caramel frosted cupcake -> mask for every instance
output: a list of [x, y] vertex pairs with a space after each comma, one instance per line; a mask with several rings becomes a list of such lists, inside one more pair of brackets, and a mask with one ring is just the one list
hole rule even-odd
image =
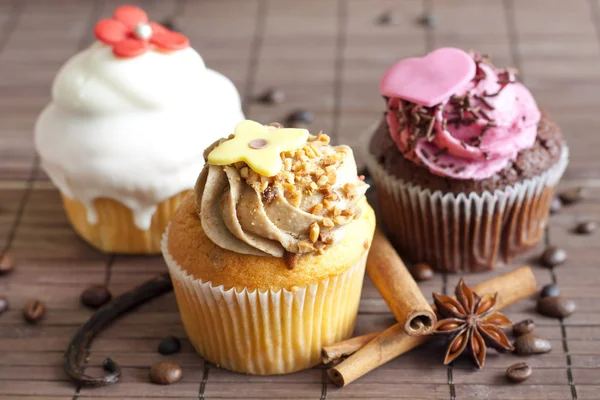
[[546, 112], [540, 110], [528, 89], [516, 81], [514, 70], [495, 68], [486, 57], [476, 53], [469, 54], [457, 49], [446, 48], [437, 50], [425, 57], [403, 60], [391, 67], [383, 77], [380, 88], [386, 102], [387, 110], [371, 141], [367, 163], [376, 183], [382, 218], [393, 242], [405, 257], [415, 262], [429, 262], [441, 271], [479, 271], [491, 269], [500, 261], [507, 262], [515, 255], [534, 245], [542, 238], [554, 189], [568, 163], [568, 151], [560, 130]]
[[358, 177], [352, 151], [348, 146], [330, 146], [328, 135], [311, 136], [305, 129], [285, 129], [280, 126], [264, 126], [252, 121], [244, 121], [237, 126], [233, 135], [210, 146], [205, 153], [208, 161], [198, 179], [194, 195], [189, 195], [176, 213], [163, 240], [163, 253], [171, 275], [183, 323], [191, 342], [202, 356], [221, 367], [244, 373], [265, 375], [289, 373], [319, 364], [321, 346], [347, 338], [352, 333], [358, 308], [367, 255], [375, 227], [374, 213], [367, 203], [364, 194], [368, 186]]

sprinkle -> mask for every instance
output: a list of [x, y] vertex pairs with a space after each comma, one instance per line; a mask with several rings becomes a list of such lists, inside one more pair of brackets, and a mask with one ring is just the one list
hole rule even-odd
[[424, 158], [429, 159], [430, 157], [430, 155], [423, 149], [422, 148], [421, 152]]
[[478, 95], [474, 95], [474, 97], [482, 103], [491, 110], [493, 110], [496, 108], [491, 104], [490, 104], [488, 100], [483, 97], [482, 97]]
[[492, 119], [487, 112], [483, 110], [479, 110], [479, 114], [483, 116], [486, 120], [491, 121], [492, 121]]
[[463, 172], [466, 168], [467, 167], [459, 167], [461, 168], [457, 168], [455, 171], [455, 173], [459, 173]]
[[430, 122], [429, 123], [429, 127], [428, 125], [426, 136], [428, 140], [433, 137], [433, 131], [435, 123], [435, 119], [431, 118]]
[[447, 153], [448, 153], [448, 149], [449, 148], [445, 147], [439, 150], [435, 153], [434, 154], [435, 157], [437, 157], [441, 155], [443, 155]]
[[461, 144], [463, 148], [467, 149], [467, 145], [465, 141], [463, 140], [461, 140], [460, 143]]
[[486, 160], [489, 160], [490, 158], [489, 153], [487, 152], [483, 152], [483, 155]]
[[482, 135], [489, 129], [493, 127], [495, 127], [498, 125], [495, 122], [491, 121], [490, 121], [483, 127], [481, 131], [481, 135]]

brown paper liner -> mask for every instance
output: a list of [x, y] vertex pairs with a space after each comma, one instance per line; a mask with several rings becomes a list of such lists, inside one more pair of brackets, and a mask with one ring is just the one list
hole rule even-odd
[[402, 181], [392, 176], [370, 155], [366, 156], [367, 165], [376, 184], [380, 216], [386, 228], [391, 241], [403, 257], [413, 262], [425, 262], [442, 271], [453, 272], [475, 272], [493, 269], [498, 261], [508, 262], [516, 255], [533, 246], [543, 237], [555, 188], [568, 163], [568, 148], [563, 144], [563, 152], [559, 161], [547, 171], [538, 176], [494, 192], [451, 194], [422, 188], [416, 183]]
[[110, 253], [133, 254], [160, 254], [162, 235], [175, 211], [190, 191], [184, 191], [158, 204], [157, 209], [152, 218], [151, 227], [147, 230], [141, 230], [135, 225], [132, 211], [124, 205], [112, 199], [104, 198], [94, 200], [94, 206], [98, 218], [97, 223], [91, 224], [88, 220], [85, 205], [79, 201], [71, 199], [61, 194], [66, 213], [75, 231], [85, 240], [94, 247], [104, 252]]
[[285, 374], [311, 367], [321, 363], [321, 347], [349, 338], [353, 331], [357, 314], [366, 263], [367, 253], [341, 273], [328, 277], [308, 286], [274, 290], [270, 289], [260, 290], [245, 288], [226, 288], [195, 278], [179, 266], [168, 251], [166, 233], [163, 245], [163, 254], [171, 276], [182, 321], [190, 342], [204, 358], [220, 367], [242, 373], [260, 375]]

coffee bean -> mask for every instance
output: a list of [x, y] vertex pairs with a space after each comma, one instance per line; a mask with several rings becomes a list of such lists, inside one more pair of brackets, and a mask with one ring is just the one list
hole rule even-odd
[[537, 354], [547, 353], [551, 351], [552, 347], [551, 342], [536, 336], [530, 333], [518, 337], [513, 344], [515, 348], [515, 353], [520, 355]]
[[14, 269], [15, 263], [14, 257], [11, 252], [2, 252], [4, 253], [0, 253], [0, 275], [9, 273], [10, 272]]
[[554, 267], [563, 264], [567, 259], [567, 254], [565, 250], [556, 246], [550, 246], [543, 252], [540, 260], [543, 265], [549, 267]]
[[560, 296], [554, 296], [552, 297], [546, 297], [538, 299], [537, 306], [537, 311], [541, 314], [549, 317], [558, 318], [564, 318], [569, 316], [575, 312], [576, 308], [576, 304], [573, 300]]
[[288, 115], [287, 119], [287, 125], [293, 127], [302, 127], [311, 124], [314, 120], [315, 116], [313, 112], [305, 110], [297, 110]]
[[102, 285], [93, 285], [86, 289], [81, 295], [80, 299], [82, 304], [90, 308], [95, 309], [99, 308], [107, 303], [112, 299], [112, 295], [106, 287]]
[[533, 371], [531, 367], [525, 362], [520, 362], [510, 366], [506, 371], [506, 376], [509, 381], [513, 382], [518, 383], [522, 382], [526, 380], [531, 376]]
[[574, 188], [567, 189], [558, 194], [561, 200], [564, 205], [569, 205], [580, 201], [584, 198], [586, 194], [584, 189], [580, 187], [576, 187]]
[[557, 284], [546, 284], [542, 289], [540, 293], [540, 297], [548, 297], [559, 296], [560, 294], [560, 290]]
[[286, 100], [285, 99], [285, 94], [283, 91], [272, 88], [271, 88], [259, 96], [258, 96], [257, 100], [263, 103], [268, 104], [277, 104], [281, 103]]
[[594, 233], [597, 229], [597, 223], [593, 221], [585, 221], [578, 224], [575, 229], [575, 232], [579, 234], [588, 235]]
[[554, 197], [551, 202], [550, 207], [550, 214], [555, 214], [559, 212], [562, 207], [562, 202], [559, 197]]
[[9, 304], [7, 298], [3, 296], [0, 296], [0, 315], [5, 312], [9, 308]]
[[44, 303], [38, 300], [31, 300], [27, 302], [23, 310], [23, 316], [26, 321], [32, 324], [34, 324], [38, 322], [44, 317], [46, 310]]
[[170, 362], [156, 362], [152, 367], [150, 371], [150, 381], [156, 384], [167, 385], [172, 384], [177, 382], [181, 379], [182, 375], [182, 370], [180, 366], [174, 363]]
[[392, 10], [386, 10], [383, 12], [376, 18], [375, 23], [378, 25], [398, 25], [401, 21], [403, 19], [401, 14], [397, 13]]
[[434, 273], [433, 268], [429, 265], [424, 263], [421, 263], [414, 265], [411, 271], [412, 274], [415, 280], [420, 281], [426, 281], [432, 279]]
[[179, 32], [181, 33], [183, 31], [182, 28], [182, 23], [181, 18], [174, 16], [164, 20], [161, 24], [168, 29], [172, 31]]
[[526, 334], [532, 333], [535, 328], [535, 324], [533, 320], [532, 319], [528, 319], [519, 322], [513, 325], [513, 334], [516, 336], [520, 336]]
[[434, 28], [438, 26], [438, 19], [436, 15], [432, 13], [426, 13], [420, 17], [419, 22], [422, 26], [430, 28]]
[[173, 354], [179, 352], [181, 348], [181, 341], [177, 337], [169, 336], [164, 338], [159, 342], [158, 351], [160, 354], [167, 355]]

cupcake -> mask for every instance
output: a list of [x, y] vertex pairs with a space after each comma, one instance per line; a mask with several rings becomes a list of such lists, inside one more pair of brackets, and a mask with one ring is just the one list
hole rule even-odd
[[393, 243], [409, 261], [430, 263], [442, 272], [469, 272], [489, 270], [536, 244], [543, 236], [555, 187], [568, 163], [568, 151], [559, 128], [544, 110], [540, 110], [529, 90], [515, 79], [515, 70], [495, 68], [486, 56], [451, 48], [441, 48], [422, 58], [410, 58], [396, 63], [383, 76], [380, 87], [387, 109], [370, 142], [367, 163], [376, 184], [382, 219]]
[[206, 68], [201, 56], [190, 47], [186, 37], [149, 20], [143, 10], [132, 6], [122, 6], [115, 11], [113, 18], [99, 21], [93, 30], [98, 41], [66, 62], [54, 80], [51, 101], [38, 118], [35, 128], [35, 143], [44, 170], [60, 190], [67, 215], [76, 232], [94, 247], [106, 252], [151, 254], [160, 252], [161, 237], [172, 214], [194, 185], [198, 171], [203, 166], [202, 149], [231, 130], [243, 117], [238, 93], [231, 81], [217, 72]]
[[198, 179], [194, 195], [188, 195], [173, 218], [163, 241], [163, 252], [172, 280], [183, 324], [191, 343], [205, 359], [221, 367], [243, 373], [262, 375], [288, 373], [319, 364], [321, 347], [348, 338], [353, 330], [359, 302], [367, 255], [375, 228], [374, 212], [366, 202], [364, 194], [368, 186], [358, 177], [352, 150], [346, 146], [331, 146], [327, 134], [313, 136], [303, 129], [287, 129], [277, 125], [268, 127], [252, 121], [242, 121], [228, 140], [217, 141], [206, 150], [207, 161]]

